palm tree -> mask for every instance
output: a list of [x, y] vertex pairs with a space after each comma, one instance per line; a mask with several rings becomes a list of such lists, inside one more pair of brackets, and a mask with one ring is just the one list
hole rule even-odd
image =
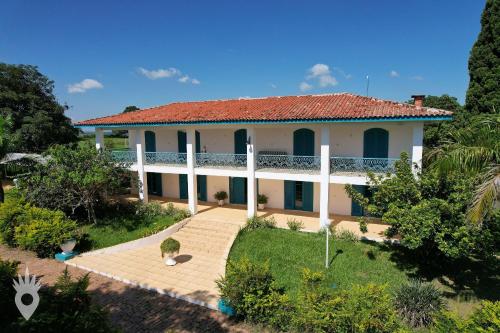
[[[0, 160], [4, 158], [7, 152], [7, 146], [8, 142], [7, 138], [8, 128], [10, 125], [10, 120], [11, 119], [0, 116]], [[3, 174], [4, 173], [0, 172], [0, 202], [3, 203], [4, 201], [5, 193], [4, 195], [3, 185], [2, 180], [3, 182]]]
[[449, 133], [449, 139], [429, 153], [428, 157], [431, 169], [437, 170], [442, 175], [455, 171], [478, 177], [479, 183], [475, 190], [474, 196], [467, 213], [467, 217], [472, 223], [480, 224], [483, 220], [494, 208], [498, 207], [500, 191], [500, 114], [496, 113], [492, 115], [481, 116], [471, 119], [471, 125], [461, 128]]

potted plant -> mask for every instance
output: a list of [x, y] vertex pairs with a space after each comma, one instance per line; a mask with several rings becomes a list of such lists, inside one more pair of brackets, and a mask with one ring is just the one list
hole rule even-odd
[[165, 262], [166, 265], [171, 266], [175, 265], [176, 263], [174, 256], [178, 253], [180, 249], [180, 245], [179, 241], [169, 237], [162, 242], [160, 247], [161, 251], [162, 258], [164, 258], [165, 254], [167, 255]]
[[265, 209], [265, 203], [266, 205], [268, 201], [268, 197], [267, 196], [263, 194], [259, 194], [257, 198], [258, 205], [258, 209]]
[[223, 207], [225, 199], [229, 198], [228, 197], [227, 192], [223, 191], [219, 191], [215, 193], [214, 196], [215, 199], [218, 200], [218, 205]]

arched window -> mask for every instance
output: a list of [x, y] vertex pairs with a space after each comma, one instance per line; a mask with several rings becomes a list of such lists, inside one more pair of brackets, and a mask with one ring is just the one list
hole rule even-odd
[[363, 158], [388, 158], [388, 152], [389, 134], [387, 130], [380, 128], [372, 128], [364, 131], [364, 141]]
[[314, 156], [314, 131], [309, 129], [303, 128], [294, 131], [293, 140], [293, 155], [300, 156]]

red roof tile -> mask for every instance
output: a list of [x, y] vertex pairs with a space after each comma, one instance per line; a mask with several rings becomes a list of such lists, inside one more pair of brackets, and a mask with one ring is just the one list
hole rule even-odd
[[194, 102], [178, 102], [156, 107], [94, 119], [79, 122], [75, 125], [84, 126], [142, 124], [172, 124], [234, 122], [302, 121], [327, 120], [355, 120], [383, 118], [397, 118], [404, 117], [419, 118], [448, 117], [453, 114], [448, 111], [423, 107], [419, 108], [409, 104], [395, 102], [345, 93], [338, 94], [291, 96], [208, 101]]

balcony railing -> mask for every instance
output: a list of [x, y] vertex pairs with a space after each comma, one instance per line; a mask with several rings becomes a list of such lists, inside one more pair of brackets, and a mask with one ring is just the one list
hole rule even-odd
[[183, 165], [187, 164], [187, 153], [167, 152], [145, 152], [145, 164], [166, 164]]
[[395, 158], [372, 158], [350, 157], [330, 157], [330, 173], [339, 172], [370, 172], [381, 173], [394, 172], [395, 162], [399, 160]]
[[283, 155], [275, 155], [259, 154], [257, 157], [257, 169], [263, 169], [267, 168], [278, 169], [310, 170], [320, 170], [321, 162], [319, 156], [305, 156]]
[[111, 155], [114, 160], [118, 162], [133, 163], [135, 163], [137, 159], [137, 155], [136, 151], [128, 150], [120, 150], [118, 151], [111, 151]]
[[247, 163], [247, 154], [240, 154], [218, 153], [196, 153], [196, 166], [199, 167], [246, 167]]

